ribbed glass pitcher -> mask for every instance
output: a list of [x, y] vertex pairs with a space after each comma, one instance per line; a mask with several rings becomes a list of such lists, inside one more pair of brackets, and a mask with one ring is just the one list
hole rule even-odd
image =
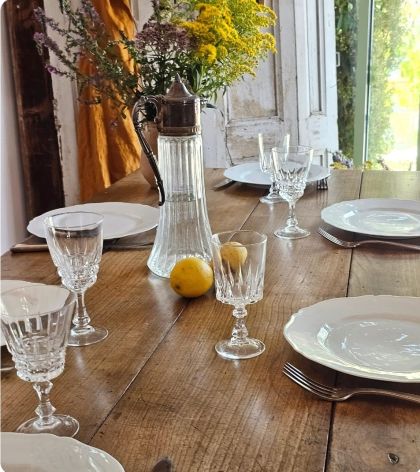
[[204, 182], [203, 153], [200, 120], [201, 98], [190, 94], [178, 76], [165, 96], [153, 97], [145, 97], [145, 102], [154, 104], [158, 111], [156, 120], [159, 133], [158, 140], [159, 172], [163, 183], [165, 203], [160, 210], [160, 218], [155, 241], [147, 264], [152, 272], [162, 277], [169, 277], [171, 270], [177, 261], [190, 256], [194, 256], [211, 261], [211, 231], [207, 211]]

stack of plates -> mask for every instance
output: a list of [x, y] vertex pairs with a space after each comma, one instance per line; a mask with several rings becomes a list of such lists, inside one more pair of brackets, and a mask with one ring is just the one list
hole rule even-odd
[[383, 238], [413, 238], [420, 237], [420, 201], [392, 199], [360, 199], [358, 200], [341, 202], [328, 207], [322, 210], [321, 217], [323, 221], [337, 228], [348, 231]]

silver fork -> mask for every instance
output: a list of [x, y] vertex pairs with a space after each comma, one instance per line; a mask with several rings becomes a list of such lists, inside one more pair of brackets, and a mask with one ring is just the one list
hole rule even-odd
[[420, 396], [418, 395], [395, 391], [375, 388], [356, 388], [334, 387], [327, 386], [311, 379], [290, 363], [285, 363], [283, 370], [284, 374], [300, 386], [323, 399], [329, 401], [344, 401], [356, 395], [382, 395], [409, 401], [420, 404]]
[[[320, 165], [323, 167], [327, 167], [328, 169], [328, 150], [325, 150], [320, 153]], [[328, 182], [327, 178], [324, 178], [317, 181], [317, 190], [328, 190]]]
[[328, 190], [328, 183], [327, 178], [324, 178], [317, 181], [317, 190]]
[[354, 248], [366, 244], [383, 244], [391, 246], [409, 249], [418, 251], [420, 250], [420, 246], [418, 245], [387, 240], [377, 239], [370, 239], [358, 241], [351, 241], [343, 240], [326, 231], [324, 228], [320, 227], [318, 229], [318, 233], [330, 241], [340, 246], [347, 248]]

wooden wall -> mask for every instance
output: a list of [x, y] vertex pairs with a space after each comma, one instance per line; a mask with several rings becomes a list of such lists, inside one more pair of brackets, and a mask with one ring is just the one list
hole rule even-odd
[[11, 50], [11, 56], [16, 96], [21, 157], [23, 170], [27, 215], [29, 219], [51, 209], [60, 207], [64, 205], [64, 199], [59, 148], [54, 118], [54, 105], [50, 74], [45, 69], [43, 60], [39, 55], [33, 40], [33, 35], [36, 30], [36, 25], [32, 10], [37, 6], [43, 6], [41, 0], [7, 0], [3, 6], [6, 10], [6, 14]]

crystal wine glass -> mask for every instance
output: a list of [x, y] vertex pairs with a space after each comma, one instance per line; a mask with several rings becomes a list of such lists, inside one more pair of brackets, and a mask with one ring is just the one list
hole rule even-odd
[[288, 239], [297, 239], [309, 236], [310, 232], [299, 227], [295, 212], [295, 206], [298, 199], [303, 195], [306, 185], [307, 178], [310, 168], [313, 152], [311, 148], [303, 146], [290, 147], [286, 150], [282, 148], [273, 148], [272, 154], [276, 180], [279, 186], [279, 194], [289, 203], [289, 215], [285, 226], [276, 230], [274, 234], [279, 238]]
[[245, 325], [245, 318], [247, 314], [246, 305], [254, 303], [263, 298], [263, 292], [267, 236], [254, 231], [233, 231], [216, 234], [212, 236], [212, 247], [215, 278], [216, 298], [223, 303], [234, 306], [233, 315], [236, 319], [231, 338], [217, 343], [215, 349], [221, 357], [229, 359], [243, 359], [255, 357], [262, 353], [266, 349], [262, 341], [248, 337], [248, 331]]
[[[269, 174], [272, 183], [269, 190], [268, 194], [260, 198], [260, 202], [271, 204], [285, 201], [280, 195], [278, 185], [276, 182], [272, 158], [272, 149], [274, 146], [269, 144], [265, 142], [262, 133], [258, 133], [259, 162], [261, 171], [266, 174]], [[289, 145], [290, 135], [286, 134], [283, 140], [283, 148], [287, 149]]]
[[95, 213], [87, 212], [70, 212], [49, 216], [45, 219], [46, 237], [51, 256], [64, 285], [77, 295], [77, 312], [73, 320], [73, 326], [70, 332], [68, 345], [73, 346], [83, 346], [92, 344], [100, 341], [107, 337], [108, 331], [104, 328], [91, 327], [90, 319], [85, 306], [84, 296], [87, 289], [91, 287], [96, 281], [102, 254], [103, 238], [103, 232], [102, 228], [103, 216]]
[[76, 301], [76, 296], [64, 287], [36, 284], [14, 289], [1, 293], [1, 328], [9, 350], [13, 357], [18, 377], [25, 381], [32, 382], [39, 399], [39, 404], [36, 409], [37, 417], [29, 420], [20, 425], [17, 431], [24, 433], [49, 433], [61, 436], [73, 436], [79, 431], [79, 422], [71, 416], [54, 414], [55, 410], [50, 401], [49, 394], [52, 388], [51, 380], [61, 374], [64, 370], [66, 346], [72, 317], [75, 309]]

